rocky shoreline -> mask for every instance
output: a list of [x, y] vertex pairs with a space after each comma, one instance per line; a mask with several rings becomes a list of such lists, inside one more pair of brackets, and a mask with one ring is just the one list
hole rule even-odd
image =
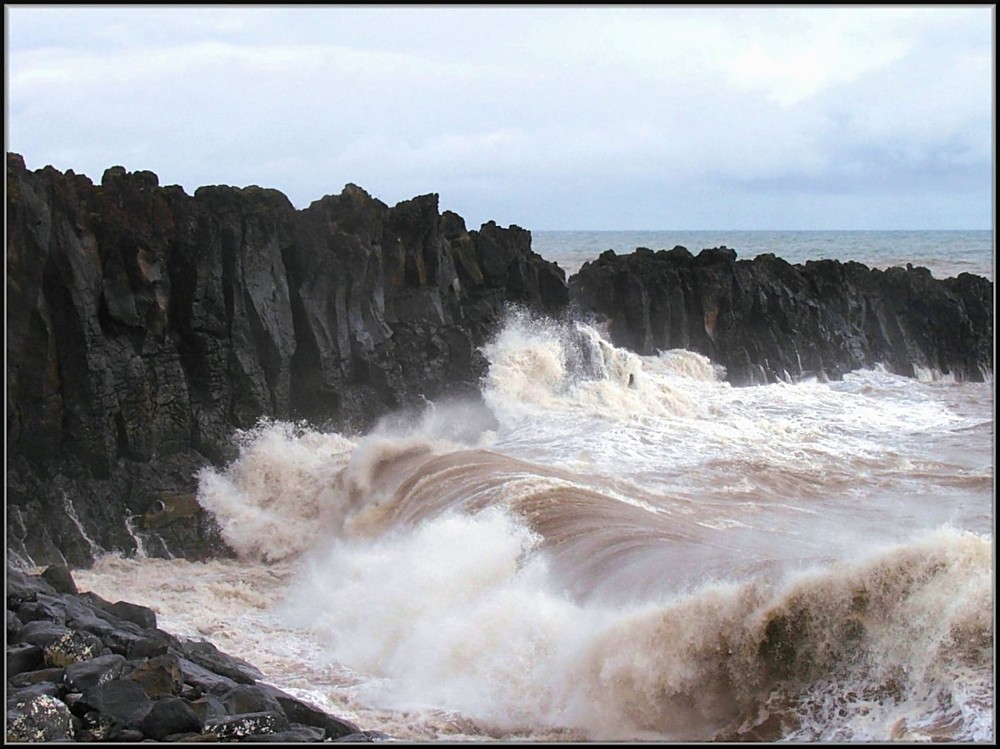
[[541, 317], [589, 318], [606, 322], [612, 342], [645, 355], [678, 346], [707, 355], [735, 386], [811, 377], [836, 379], [852, 369], [879, 365], [909, 377], [930, 370], [973, 381], [993, 374], [993, 282], [969, 273], [941, 281], [922, 268], [880, 270], [829, 260], [792, 265], [770, 254], [740, 261], [731, 249], [606, 252], [567, 280], [562, 269], [532, 251], [530, 231], [489, 223], [470, 231], [460, 216], [439, 209], [436, 193], [388, 206], [353, 184], [298, 211], [281, 192], [257, 187], [204, 186], [188, 196], [179, 186], [161, 186], [155, 173], [110, 167], [96, 185], [88, 177], [47, 167], [31, 172], [20, 155], [7, 154], [7, 554], [14, 565], [87, 567], [103, 552], [203, 559], [230, 554], [214, 522], [194, 499], [199, 469], [224, 465], [237, 455], [233, 435], [268, 418], [358, 434], [388, 414], [451, 398], [477, 398], [487, 364], [481, 348], [499, 330], [512, 304]]
[[[429, 194], [389, 207], [353, 184], [298, 211], [277, 190], [205, 186], [189, 196], [178, 186], [161, 187], [155, 174], [110, 167], [99, 184], [70, 171], [28, 170], [19, 154], [7, 154], [7, 384], [8, 740], [369, 740], [380, 737], [320, 712], [261, 682], [256, 669], [203, 643], [185, 642], [157, 629], [151, 609], [77, 593], [68, 569], [89, 567], [102, 552], [202, 559], [231, 555], [214, 520], [196, 501], [197, 472], [235, 458], [234, 435], [268, 417], [358, 434], [387, 414], [450, 398], [476, 398], [487, 365], [480, 348], [497, 332], [512, 305], [541, 317], [589, 319], [605, 323], [613, 343], [645, 355], [680, 346], [707, 355], [734, 385], [840, 377], [852, 369], [880, 365], [910, 378], [930, 370], [968, 381], [993, 376], [993, 282], [970, 273], [939, 281], [922, 267], [879, 269], [829, 260], [792, 265], [770, 254], [740, 261], [731, 249], [605, 252], [570, 278], [531, 249], [530, 231], [488, 223], [473, 231]], [[22, 572], [50, 565], [42, 578]]]
[[222, 652], [209, 642], [180, 639], [158, 628], [154, 610], [124, 601], [109, 602], [92, 593], [78, 591], [68, 568], [52, 565], [36, 576], [7, 567], [6, 692], [6, 741], [11, 742], [136, 742], [147, 740], [174, 742], [228, 741], [299, 743], [327, 741], [359, 743], [389, 738], [379, 731], [363, 731], [351, 722], [329, 715], [262, 681], [263, 675], [251, 664]]

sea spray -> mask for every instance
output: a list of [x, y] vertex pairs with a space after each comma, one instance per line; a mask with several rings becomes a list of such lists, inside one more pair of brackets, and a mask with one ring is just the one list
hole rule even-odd
[[220, 524], [224, 540], [242, 556], [272, 561], [294, 556], [311, 547], [322, 530], [335, 530], [344, 510], [335, 501], [333, 495], [336, 476], [347, 460], [354, 446], [353, 441], [335, 434], [322, 434], [304, 427], [280, 422], [263, 421], [257, 428], [240, 436], [240, 455], [225, 472], [205, 468], [199, 475], [198, 502], [214, 514]]
[[[527, 725], [582, 729], [591, 737], [712, 738], [727, 731], [748, 730], [764, 704], [775, 712], [779, 693], [794, 707], [781, 719], [798, 731], [808, 731], [795, 705], [815, 703], [814, 685], [826, 681], [842, 712], [860, 720], [854, 692], [898, 690], [912, 711], [924, 694], [983, 692], [992, 679], [988, 541], [970, 534], [939, 532], [914, 544], [873, 554], [867, 561], [801, 574], [774, 586], [752, 581], [711, 584], [673, 598], [614, 608], [575, 603], [554, 584], [538, 537], [512, 516], [490, 508], [472, 516], [445, 515], [364, 545], [348, 541], [310, 558], [309, 573], [292, 595], [289, 614], [297, 625], [308, 626], [329, 645], [331, 659], [372, 676], [365, 699], [402, 712], [440, 707], [513, 732]], [[879, 730], [886, 738], [901, 715], [886, 705]], [[963, 731], [976, 733], [975, 720], [963, 720]]]
[[[841, 381], [730, 388], [704, 357], [680, 350], [642, 358], [611, 346], [592, 328], [513, 318], [490, 345], [483, 403], [440, 403], [381, 423], [376, 432], [354, 439], [271, 422], [246, 435], [237, 462], [201, 475], [199, 498], [212, 508], [240, 558], [222, 573], [213, 565], [136, 561], [164, 579], [160, 586], [182, 585], [157, 605], [182, 608], [190, 630], [222, 637], [227, 649], [264, 667], [278, 685], [294, 686], [401, 737], [717, 740], [988, 740], [992, 739], [992, 384], [919, 382], [876, 370], [851, 373]], [[120, 574], [104, 561], [104, 580]]]

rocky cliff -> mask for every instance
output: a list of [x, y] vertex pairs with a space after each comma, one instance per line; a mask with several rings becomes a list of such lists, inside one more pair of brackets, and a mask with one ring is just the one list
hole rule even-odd
[[194, 499], [197, 470], [235, 458], [233, 431], [253, 427], [262, 416], [359, 431], [391, 411], [450, 396], [477, 396], [486, 364], [480, 350], [511, 302], [551, 316], [573, 307], [575, 314], [607, 319], [613, 342], [644, 354], [681, 347], [701, 352], [725, 367], [734, 385], [812, 376], [835, 378], [852, 369], [880, 364], [911, 377], [921, 368], [979, 381], [993, 368], [993, 283], [973, 275], [938, 281], [922, 268], [875, 270], [856, 263], [821, 261], [793, 266], [769, 254], [738, 262], [734, 250], [607, 252], [567, 282], [562, 270], [532, 252], [530, 233], [516, 226], [467, 229], [461, 217], [439, 209], [437, 195], [425, 195], [389, 207], [353, 184], [298, 211], [277, 190], [203, 186], [190, 197], [179, 187], [161, 187], [155, 174], [110, 168], [97, 186], [84, 176], [52, 169], [29, 171], [19, 155], [7, 156], [7, 549], [14, 563], [88, 565], [102, 549], [134, 553], [141, 538], [149, 555], [198, 557], [226, 552], [216, 527]]
[[837, 379], [850, 370], [880, 365], [897, 374], [913, 377], [922, 369], [952, 376], [957, 380], [982, 381], [993, 369], [993, 282], [967, 273], [939, 281], [925, 268], [872, 269], [859, 263], [825, 260], [793, 265], [770, 254], [737, 261], [735, 251], [725, 248], [707, 249], [695, 256], [681, 246], [669, 251], [638, 250], [622, 257], [610, 251], [582, 267], [570, 281], [571, 298], [578, 312], [607, 320], [613, 342], [642, 354], [680, 347], [702, 353], [726, 369], [728, 380], [738, 386], [810, 377]]
[[88, 565], [100, 549], [136, 550], [137, 534], [146, 535], [149, 554], [198, 556], [221, 551], [217, 530], [191, 497], [198, 468], [233, 458], [232, 431], [253, 426], [262, 416], [361, 429], [388, 411], [446, 395], [475, 394], [486, 363], [478, 350], [511, 302], [552, 314], [566, 306], [568, 294], [563, 271], [531, 251], [529, 231], [489, 223], [471, 232], [457, 214], [439, 211], [437, 194], [425, 195], [390, 207], [353, 185], [297, 211], [279, 191], [259, 188], [202, 187], [189, 197], [180, 187], [161, 187], [155, 174], [110, 168], [97, 186], [84, 176], [48, 168], [30, 172], [19, 155], [7, 154], [7, 538], [12, 558], [43, 564]]

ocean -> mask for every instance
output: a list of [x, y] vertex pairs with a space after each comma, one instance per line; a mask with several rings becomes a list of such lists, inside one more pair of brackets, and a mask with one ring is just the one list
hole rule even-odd
[[[930, 370], [911, 380], [877, 368], [850, 373], [841, 380], [732, 388], [704, 356], [680, 349], [641, 357], [613, 346], [600, 328], [512, 313], [484, 352], [490, 364], [479, 402], [429, 402], [421, 414], [387, 417], [367, 435], [321, 432], [305, 424], [266, 422], [238, 437], [240, 456], [233, 464], [199, 475], [199, 500], [214, 516], [239, 558], [205, 563], [109, 555], [74, 575], [81, 589], [154, 607], [161, 627], [178, 635], [205, 639], [261, 668], [271, 683], [368, 729], [411, 740], [633, 741], [994, 741], [994, 383], [961, 383]], [[606, 249], [730, 246], [744, 259], [768, 251], [793, 262], [826, 257], [875, 264], [923, 264], [939, 277], [966, 271], [992, 277], [992, 232], [533, 232], [535, 250], [571, 271]]]
[[700, 249], [724, 246], [737, 250], [739, 259], [751, 259], [759, 254], [772, 253], [794, 264], [809, 260], [830, 259], [861, 262], [871, 267], [882, 268], [911, 265], [929, 267], [936, 278], [945, 278], [968, 272], [993, 279], [994, 238], [991, 230], [941, 231], [873, 231], [869, 230], [841, 231], [757, 231], [532, 231], [533, 249], [547, 259], [557, 262], [569, 275], [576, 272], [583, 263], [597, 258], [601, 252], [612, 249], [620, 254], [630, 252], [638, 246], [656, 250], [684, 246], [696, 254]]

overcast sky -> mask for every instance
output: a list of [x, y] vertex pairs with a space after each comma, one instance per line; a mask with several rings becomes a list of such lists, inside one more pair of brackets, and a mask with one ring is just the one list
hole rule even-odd
[[531, 229], [798, 229], [991, 228], [993, 223], [994, 6], [886, 7], [375, 7], [49, 7], [6, 5], [6, 149], [23, 155], [29, 168], [72, 169], [97, 181], [108, 166], [153, 170], [164, 185], [255, 184], [280, 189], [300, 208], [352, 181], [390, 205], [422, 193], [439, 192], [441, 207], [461, 214], [472, 229], [490, 219]]

